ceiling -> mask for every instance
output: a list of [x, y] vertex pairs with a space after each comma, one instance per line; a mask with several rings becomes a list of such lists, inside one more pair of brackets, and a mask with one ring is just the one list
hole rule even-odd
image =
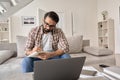
[[3, 20], [9, 19], [7, 18], [9, 17], [18, 11], [26, 6], [34, 0], [0, 0], [0, 21]]

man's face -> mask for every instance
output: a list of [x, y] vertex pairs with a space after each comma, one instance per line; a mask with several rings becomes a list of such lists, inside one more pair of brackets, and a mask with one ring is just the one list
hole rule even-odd
[[46, 33], [50, 32], [55, 28], [56, 24], [56, 22], [52, 20], [48, 15], [46, 18], [47, 19], [42, 20], [44, 21], [44, 32]]

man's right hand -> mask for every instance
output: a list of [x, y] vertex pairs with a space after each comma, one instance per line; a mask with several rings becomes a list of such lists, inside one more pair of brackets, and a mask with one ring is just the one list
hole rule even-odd
[[32, 52], [39, 52], [43, 50], [39, 47], [37, 47], [35, 46], [32, 50]]
[[29, 55], [33, 53], [34, 52], [38, 52], [43, 50], [39, 47], [37, 47], [35, 46], [32, 50], [28, 51], [26, 51], [27, 55]]

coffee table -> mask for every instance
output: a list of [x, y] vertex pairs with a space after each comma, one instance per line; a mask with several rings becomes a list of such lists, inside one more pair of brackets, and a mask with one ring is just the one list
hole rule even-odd
[[[33, 80], [33, 72], [29, 73], [22, 73], [18, 75], [23, 77], [18, 77], [20, 78], [15, 80]], [[86, 78], [82, 79], [84, 78], [80, 78], [77, 80], [110, 80], [104, 77], [105, 76], [101, 76], [95, 77], [94, 76], [91, 78]], [[94, 68], [101, 72], [102, 72], [102, 68], [100, 68], [98, 64], [92, 65]]]
[[[82, 80], [111, 80], [109, 79], [103, 75], [103, 68], [100, 67], [99, 64], [92, 64], [94, 65], [90, 65], [102, 74], [102, 76], [89, 78], [79, 79]], [[104, 64], [110, 66], [114, 66], [116, 65], [108, 64]]]
[[[19, 75], [20, 77], [18, 79], [16, 78], [15, 80], [35, 80], [33, 79], [33, 73], [23, 73], [23, 74]], [[78, 80], [110, 80], [104, 77], [93, 77], [93, 78], [84, 78], [84, 79], [79, 78]], [[21, 77], [21, 76], [23, 76]]]

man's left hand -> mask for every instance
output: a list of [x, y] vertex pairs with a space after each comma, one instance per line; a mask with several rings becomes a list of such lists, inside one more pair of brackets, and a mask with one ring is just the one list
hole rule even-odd
[[43, 60], [47, 60], [47, 59], [52, 57], [52, 54], [50, 53], [40, 53], [42, 54], [38, 55], [38, 59], [39, 58]]

